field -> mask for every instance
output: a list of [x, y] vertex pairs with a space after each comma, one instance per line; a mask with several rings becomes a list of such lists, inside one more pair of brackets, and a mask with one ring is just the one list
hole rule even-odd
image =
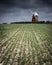
[[52, 24], [3, 24], [1, 25], [0, 26], [0, 65], [52, 65]]

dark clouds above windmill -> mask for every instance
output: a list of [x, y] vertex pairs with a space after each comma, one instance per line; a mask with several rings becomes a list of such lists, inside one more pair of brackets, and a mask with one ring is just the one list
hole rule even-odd
[[[0, 0], [0, 21], [5, 21], [6, 20], [7, 21], [6, 17], [8, 17], [8, 19], [10, 19], [10, 21], [14, 21], [13, 19], [16, 19], [17, 22], [19, 20], [20, 21], [20, 20], [26, 20], [26, 19], [24, 19], [24, 16], [25, 18], [28, 18], [28, 16], [31, 16], [31, 13], [29, 12], [29, 9], [31, 9], [35, 11], [36, 10], [40, 14], [40, 20], [44, 19], [45, 20], [45, 18], [48, 19], [49, 17], [50, 16], [50, 19], [49, 20], [51, 20], [51, 16], [52, 16], [52, 1], [51, 0]], [[48, 13], [48, 16], [47, 16], [47, 13]], [[30, 20], [31, 17], [28, 20]], [[51, 15], [50, 14], [51, 13]], [[44, 15], [44, 14], [46, 14]], [[42, 17], [41, 16], [42, 15]], [[44, 17], [44, 16], [46, 16]], [[16, 18], [15, 17], [16, 17]], [[43, 18], [42, 17], [43, 17]], [[42, 18], [42, 19], [41, 18]], [[12, 20], [11, 20], [12, 19]]]
[[52, 6], [52, 1], [50, 0], [0, 0], [1, 7], [2, 6], [8, 8], [14, 7], [25, 8], [34, 8], [44, 6], [42, 7], [47, 6]]

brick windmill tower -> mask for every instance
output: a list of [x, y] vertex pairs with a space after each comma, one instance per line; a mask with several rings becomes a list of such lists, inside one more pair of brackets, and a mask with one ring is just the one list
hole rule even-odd
[[33, 12], [32, 18], [32, 22], [38, 22], [39, 21], [38, 18], [38, 13], [36, 11], [34, 14]]
[[31, 9], [30, 11], [32, 15], [32, 22], [38, 22], [39, 21], [38, 17], [38, 13], [37, 12], [33, 12]]

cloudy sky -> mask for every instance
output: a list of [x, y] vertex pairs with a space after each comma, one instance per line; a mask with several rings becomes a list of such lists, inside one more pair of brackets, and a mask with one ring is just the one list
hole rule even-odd
[[52, 0], [0, 0], [0, 23], [7, 22], [21, 21], [31, 21], [32, 15], [31, 11], [36, 12], [34, 11], [38, 12], [39, 16], [39, 20], [46, 20], [44, 21], [48, 20], [52, 21]]

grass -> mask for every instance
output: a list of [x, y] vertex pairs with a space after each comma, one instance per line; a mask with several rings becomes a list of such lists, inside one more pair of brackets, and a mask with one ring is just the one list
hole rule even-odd
[[4, 24], [0, 25], [0, 64], [3, 65], [52, 65], [52, 24]]

